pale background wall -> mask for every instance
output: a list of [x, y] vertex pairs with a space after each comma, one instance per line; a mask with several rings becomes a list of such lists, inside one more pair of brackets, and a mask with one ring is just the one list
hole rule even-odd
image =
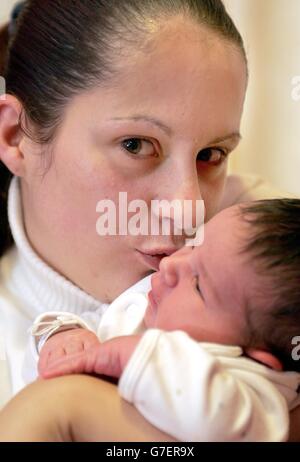
[[232, 172], [250, 172], [257, 173], [270, 180], [279, 187], [287, 191], [300, 195], [300, 100], [296, 101], [292, 100], [292, 78], [300, 74], [300, 0], [225, 0], [224, 2], [235, 21], [244, 38], [249, 60], [250, 80], [242, 128], [243, 142], [233, 156], [231, 164]]
[[12, 6], [17, 2], [14, 0], [0, 0], [0, 19], [1, 23], [7, 20], [7, 19], [12, 8]]
[[[296, 102], [292, 97], [292, 78], [300, 75], [300, 0], [223, 0], [234, 19], [244, 38], [249, 59], [250, 75], [249, 88], [242, 125], [243, 140], [237, 151], [233, 154], [230, 167], [233, 172], [245, 172], [256, 173], [269, 180], [276, 186], [284, 190], [300, 195], [300, 99]], [[3, 22], [7, 17], [15, 0], [0, 0], [0, 21]]]

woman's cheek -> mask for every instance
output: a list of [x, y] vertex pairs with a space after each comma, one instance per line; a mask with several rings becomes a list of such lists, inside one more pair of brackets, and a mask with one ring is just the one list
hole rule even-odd
[[205, 203], [205, 221], [207, 222], [217, 211], [223, 195], [224, 191], [227, 173], [227, 168], [224, 168], [216, 174], [212, 175], [209, 179], [209, 181], [204, 181], [203, 178], [199, 178], [201, 194], [203, 199]]

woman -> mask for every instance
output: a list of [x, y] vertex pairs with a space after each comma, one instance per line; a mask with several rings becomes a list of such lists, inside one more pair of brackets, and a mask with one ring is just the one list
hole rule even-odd
[[[265, 188], [255, 182], [247, 193], [242, 180], [235, 178], [225, 181], [228, 155], [237, 145], [240, 138], [239, 129], [247, 82], [247, 65], [242, 40], [219, 0], [175, 1], [162, 0], [154, 3], [138, 0], [122, 2], [78, 1], [32, 0], [26, 2], [10, 41], [10, 49], [4, 73], [7, 95], [0, 103], [0, 145], [2, 201], [1, 208], [3, 255], [1, 262], [1, 325], [5, 333], [6, 362], [11, 372], [11, 395], [25, 386], [22, 373], [27, 330], [35, 316], [45, 311], [66, 311], [81, 314], [87, 311], [104, 312], [110, 302], [123, 291], [158, 268], [159, 260], [184, 245], [185, 235], [153, 236], [99, 236], [96, 232], [96, 206], [99, 200], [108, 199], [117, 205], [119, 192], [127, 192], [128, 201], [139, 199], [150, 205], [152, 199], [190, 201], [193, 205], [194, 221], [197, 200], [204, 199], [207, 220], [220, 208], [238, 200], [257, 198], [254, 187]], [[12, 175], [18, 177], [10, 184], [8, 209], [9, 227], [5, 214], [9, 181]], [[170, 219], [161, 210], [157, 220]]]

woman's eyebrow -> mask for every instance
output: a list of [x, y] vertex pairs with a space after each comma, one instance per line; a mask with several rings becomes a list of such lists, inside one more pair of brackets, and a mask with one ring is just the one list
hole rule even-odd
[[108, 120], [121, 121], [126, 121], [124, 120], [131, 121], [141, 121], [149, 123], [156, 126], [166, 133], [170, 137], [173, 133], [172, 129], [166, 125], [166, 124], [159, 120], [153, 117], [152, 117], [145, 115], [137, 114], [130, 117], [116, 117]]
[[218, 143], [225, 142], [223, 141], [233, 140], [240, 141], [242, 138], [241, 134], [238, 132], [234, 132], [230, 134], [222, 137], [219, 137], [210, 142], [209, 144]]
[[[163, 122], [153, 117], [141, 114], [137, 114], [129, 117], [115, 117], [108, 120], [113, 121], [132, 121], [136, 122], [140, 121], [152, 124], [159, 128], [169, 136], [173, 135], [173, 130]], [[239, 141], [242, 138], [240, 132], [234, 132], [230, 134], [217, 138], [213, 140], [208, 144], [219, 143], [230, 140], [235, 140]]]

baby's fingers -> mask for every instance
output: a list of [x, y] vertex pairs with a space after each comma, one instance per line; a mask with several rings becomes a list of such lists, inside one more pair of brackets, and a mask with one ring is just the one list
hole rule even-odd
[[89, 353], [83, 352], [72, 355], [69, 355], [50, 363], [48, 366], [41, 371], [41, 376], [46, 379], [60, 376], [64, 375], [85, 373], [88, 374], [94, 373], [94, 365], [96, 356], [95, 356], [94, 352], [90, 350]]
[[38, 369], [39, 375], [42, 375], [43, 371], [45, 371], [52, 364], [66, 356], [66, 352], [64, 346], [59, 346], [61, 347], [57, 347], [54, 349], [45, 349], [45, 350], [41, 352], [38, 364]]
[[52, 364], [47, 368], [41, 371], [41, 375], [43, 379], [48, 379], [60, 376], [74, 374], [79, 374], [84, 372], [84, 358], [80, 355], [76, 355], [71, 357], [67, 357]]
[[72, 355], [83, 352], [85, 348], [84, 346], [84, 342], [81, 340], [79, 339], [70, 340], [70, 341], [64, 345], [65, 354], [68, 355]]

